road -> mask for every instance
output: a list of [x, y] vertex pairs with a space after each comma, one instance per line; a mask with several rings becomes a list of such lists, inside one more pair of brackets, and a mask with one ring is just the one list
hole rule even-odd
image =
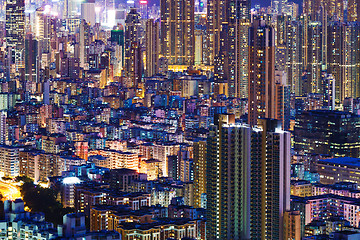
[[9, 200], [13, 200], [19, 198], [21, 198], [20, 190], [19, 190], [18, 186], [14, 185], [11, 183], [7, 183], [0, 180], [0, 192], [3, 196], [5, 199]]

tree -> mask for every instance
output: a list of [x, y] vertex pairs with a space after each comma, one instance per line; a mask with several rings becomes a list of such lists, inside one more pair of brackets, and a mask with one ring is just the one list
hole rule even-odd
[[24, 176], [17, 176], [15, 179], [16, 182], [20, 182], [20, 181], [24, 182], [28, 182], [33, 183], [33, 181], [30, 177]]
[[62, 204], [56, 200], [56, 192], [49, 188], [44, 188], [31, 182], [25, 181], [20, 189], [21, 194], [26, 206], [33, 212], [44, 212], [46, 221], [51, 222], [57, 225], [62, 223], [62, 219], [63, 215], [74, 211], [72, 208], [63, 208]]

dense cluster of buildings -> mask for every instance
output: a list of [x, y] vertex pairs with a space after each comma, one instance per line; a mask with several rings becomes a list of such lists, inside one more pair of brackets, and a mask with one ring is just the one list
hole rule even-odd
[[118, 232], [105, 230], [102, 231], [92, 232], [86, 230], [85, 221], [85, 215], [73, 213], [64, 216], [62, 225], [55, 226], [51, 223], [45, 221], [44, 213], [31, 213], [24, 210], [24, 203], [20, 198], [13, 201], [7, 200], [4, 203], [4, 220], [0, 222], [0, 227], [1, 231], [0, 238], [5, 239], [23, 240], [24, 239], [39, 239], [43, 240], [52, 239], [94, 239], [102, 239], [107, 240], [116, 239], [120, 239], [120, 236]]
[[145, 0], [120, 2], [113, 0], [76, 0], [42, 1], [6, 0], [0, 2], [0, 177], [7, 180], [24, 175], [39, 184], [53, 189], [62, 205], [73, 209], [73, 213], [65, 215], [61, 225], [46, 222], [43, 214], [26, 211], [25, 203], [20, 199], [5, 200], [0, 222], [0, 239], [111, 239], [142, 240], [193, 239], [197, 240], [238, 239], [294, 240], [309, 239], [360, 239], [360, 76], [360, 5], [357, 0], [303, 0], [302, 5], [284, 0], [272, 0], [270, 6], [251, 5], [251, 0], [161, 0], [156, 3]]

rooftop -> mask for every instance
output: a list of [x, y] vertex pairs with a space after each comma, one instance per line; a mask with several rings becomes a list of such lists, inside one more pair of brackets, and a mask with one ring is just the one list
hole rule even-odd
[[360, 207], [360, 200], [356, 198], [349, 197], [331, 194], [322, 194], [324, 195], [319, 195], [304, 197], [302, 197], [291, 195], [291, 200], [292, 202], [296, 202], [307, 203], [315, 200], [322, 200], [326, 199], [330, 201], [331, 200], [339, 200], [357, 205], [359, 205]]
[[327, 159], [319, 160], [319, 163], [326, 163], [342, 165], [344, 166], [345, 164], [346, 166], [359, 167], [360, 169], [360, 158], [342, 157], [338, 158]]
[[351, 116], [356, 116], [356, 115], [349, 112], [341, 111], [323, 110], [309, 110], [311, 111], [307, 111], [307, 113], [312, 114], [316, 114], [328, 116], [326, 115], [339, 116], [345, 115], [350, 117]]
[[164, 218], [160, 218], [157, 222], [149, 223], [145, 223], [141, 224], [137, 223], [122, 223], [120, 224], [120, 228], [128, 230], [136, 230], [134, 229], [142, 230], [146, 230], [159, 228], [159, 227], [167, 225], [178, 225], [178, 226], [190, 223], [193, 223], [193, 220], [188, 219], [184, 218], [180, 219]]

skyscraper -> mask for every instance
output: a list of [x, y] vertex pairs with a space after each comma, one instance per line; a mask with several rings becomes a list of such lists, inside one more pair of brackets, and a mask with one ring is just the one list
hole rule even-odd
[[274, 98], [275, 106], [275, 119], [279, 120], [282, 124], [282, 129], [287, 130], [289, 130], [290, 126], [290, 86], [286, 84], [287, 80], [287, 76], [285, 72], [283, 71], [275, 71], [275, 100]]
[[[140, 68], [141, 70], [141, 64], [139, 67], [141, 51], [140, 46], [140, 14], [133, 7], [127, 15], [125, 22], [125, 77], [129, 78], [132, 87], [137, 87], [137, 84], [140, 80], [142, 75]], [[135, 65], [136, 62], [136, 67]]]
[[322, 75], [322, 82], [323, 104], [323, 108], [329, 110], [335, 110], [335, 77], [330, 74], [325, 73], [327, 72], [323, 72]]
[[277, 15], [282, 15], [284, 14], [289, 16], [293, 19], [295, 20], [298, 14], [298, 4], [297, 4], [293, 2], [288, 2], [288, 0], [272, 0], [271, 3], [272, 14]]
[[114, 76], [121, 76], [121, 71], [123, 70], [124, 64], [124, 55], [125, 57], [124, 50], [124, 29], [122, 25], [118, 24], [117, 27], [112, 30], [111, 31], [111, 42], [115, 44], [115, 50], [116, 48], [114, 59], [113, 59], [115, 63], [114, 66]]
[[281, 9], [282, 11], [283, 0], [273, 0], [271, 1], [271, 5], [272, 13], [276, 15], [282, 14], [280, 13], [282, 12]]
[[351, 22], [360, 21], [360, 5], [359, 1], [355, 0], [348, 0], [347, 11], [348, 11], [347, 16], [347, 21]]
[[46, 21], [45, 20], [46, 16], [44, 14], [44, 9], [45, 8], [41, 7], [37, 9], [36, 8], [35, 15], [35, 19], [34, 24], [35, 22], [33, 29], [34, 34], [37, 40], [38, 38], [39, 40], [44, 38], [44, 31], [45, 26], [44, 26]]
[[276, 120], [264, 119], [259, 119], [259, 126], [261, 130], [253, 129], [251, 136], [251, 171], [250, 194], [251, 198], [250, 205], [250, 231], [251, 239], [261, 239], [265, 240], [272, 239], [283, 239], [284, 216], [285, 212], [290, 209], [290, 133], [281, 130], [281, 122]]
[[[242, 98], [248, 98], [248, 62], [249, 58], [248, 53], [249, 48], [248, 47], [248, 33], [250, 25], [250, 19], [244, 17], [243, 19], [239, 20], [237, 27], [237, 46], [235, 47], [236, 51], [236, 55], [235, 62], [236, 66], [235, 71], [235, 97]], [[247, 0], [247, 4], [250, 2]], [[248, 7], [248, 5], [242, 8]]]
[[80, 2], [78, 2], [74, 0], [64, 0], [63, 11], [63, 18], [74, 18], [77, 14], [77, 8], [80, 7]]
[[[300, 91], [302, 66], [301, 62], [302, 50], [302, 25], [300, 21], [293, 21], [292, 16], [288, 15], [281, 15], [283, 16], [278, 16], [277, 21], [277, 57], [276, 61], [277, 61], [276, 69], [285, 71], [287, 75], [287, 80], [286, 84], [290, 86], [290, 90], [297, 96], [301, 95]], [[280, 64], [284, 69], [279, 68]], [[283, 62], [280, 61], [282, 58]]]
[[288, 19], [292, 17], [290, 16], [283, 15], [279, 15], [275, 18], [277, 18], [276, 33], [276, 43], [275, 41], [276, 49], [275, 61], [276, 60], [275, 66], [276, 70], [283, 71], [285, 71], [287, 59], [286, 50], [287, 52], [286, 43], [286, 35], [287, 25]]
[[323, 65], [323, 54], [325, 54], [323, 50], [323, 44], [325, 44], [323, 37], [323, 32], [325, 28], [323, 28], [323, 24], [319, 21], [315, 22], [310, 21], [307, 26], [303, 26], [308, 28], [303, 30], [307, 32], [305, 37], [307, 37], [305, 44], [306, 44], [304, 55], [305, 53], [304, 60], [304, 67], [306, 68], [306, 72], [305, 76], [306, 78], [306, 82], [303, 82], [302, 90], [302, 94], [315, 93], [320, 93], [321, 85], [321, 73]]
[[195, 13], [195, 65], [207, 64], [205, 59], [206, 55], [207, 46], [206, 42], [207, 36], [206, 24], [207, 25], [207, 16], [201, 13]]
[[222, 13], [223, 7], [225, 1], [215, 0], [217, 1], [208, 1], [207, 8], [207, 49], [206, 60], [207, 64], [212, 65], [214, 65], [215, 57], [215, 56], [219, 54], [220, 50], [220, 37], [221, 25], [223, 21], [223, 17]]
[[194, 63], [195, 50], [194, 19], [194, 0], [160, 0], [161, 16], [161, 34], [160, 38], [161, 48], [161, 55], [167, 58], [169, 65], [193, 65]]
[[51, 26], [52, 28], [51, 22], [51, 18], [46, 12], [46, 8], [41, 7], [37, 9], [36, 8], [35, 16], [35, 20], [34, 22], [35, 24], [33, 28], [34, 32], [34, 37], [37, 41], [38, 47], [37, 57], [38, 65], [38, 69], [44, 69], [44, 68], [49, 66], [48, 60], [50, 57], [50, 46]]
[[249, 93], [249, 99], [248, 97], [249, 106], [248, 123], [253, 126], [257, 124], [258, 118], [275, 118], [275, 50], [275, 42], [274, 29], [270, 26], [266, 25], [264, 20], [255, 19], [249, 31], [249, 67], [248, 71], [249, 75], [248, 89]]
[[5, 24], [6, 31], [6, 45], [9, 50], [10, 56], [11, 58], [11, 62], [15, 64], [16, 68], [16, 75], [20, 75], [23, 76], [23, 71], [25, 67], [24, 64], [24, 58], [25, 36], [25, 7], [24, 0], [6, 0], [6, 26]]
[[207, 164], [206, 153], [206, 143], [205, 139], [200, 139], [195, 141], [193, 146], [194, 148], [194, 207], [204, 207], [204, 204], [202, 200], [206, 194], [206, 168]]
[[327, 14], [330, 18], [331, 20], [336, 21], [344, 21], [344, 18], [346, 10], [346, 1], [340, 0], [324, 0], [326, 1], [321, 1]]
[[38, 68], [38, 41], [34, 39], [32, 34], [28, 34], [26, 35], [25, 44], [25, 80], [28, 81], [33, 82], [37, 82], [38, 78], [39, 69]]
[[247, 125], [235, 124], [234, 115], [219, 115], [210, 130], [207, 143], [207, 238], [214, 239], [282, 239], [284, 214], [290, 207], [290, 133], [281, 131], [281, 124], [278, 120], [263, 119], [259, 120], [260, 128], [252, 128]]
[[[304, 14], [310, 16], [311, 20], [314, 21], [318, 21], [320, 16], [320, 11], [324, 10], [331, 20], [336, 21], [344, 21], [344, 19], [346, 7], [345, 1], [341, 0], [304, 0], [303, 9]], [[349, 1], [350, 2], [353, 0]]]
[[146, 45], [146, 76], [149, 77], [154, 75], [158, 73], [159, 71], [159, 23], [154, 21], [154, 19], [148, 19], [146, 22], [146, 39], [145, 37]]
[[235, 115], [220, 115], [214, 120], [214, 124], [211, 128], [207, 140], [207, 206], [207, 239], [250, 239], [250, 168], [250, 159], [251, 145], [250, 136], [251, 128], [241, 125], [235, 125]]
[[129, 56], [125, 58], [125, 72], [128, 79], [131, 87], [137, 88], [138, 87], [138, 83], [140, 83], [142, 77], [142, 73], [143, 65], [142, 60], [141, 47], [139, 42], [132, 42], [129, 50], [128, 51]]
[[335, 99], [337, 104], [341, 103], [345, 98], [352, 97], [358, 97], [359, 91], [359, 68], [360, 60], [359, 55], [360, 45], [360, 41], [358, 37], [360, 33], [360, 27], [359, 23], [353, 22], [347, 23], [335, 22], [331, 22], [328, 24], [327, 47], [327, 70], [335, 77]]
[[[209, 65], [214, 65], [215, 77], [215, 84], [220, 85], [225, 81], [228, 89], [227, 93], [229, 97], [247, 98], [247, 83], [248, 45], [248, 29], [250, 21], [249, 13], [250, 9], [250, 0], [217, 0], [217, 1], [208, 1], [207, 39], [207, 49], [206, 60]], [[217, 87], [217, 89], [221, 89], [223, 87]], [[219, 94], [217, 91], [215, 94]]]
[[[344, 31], [345, 29], [345, 24], [340, 22], [330, 22], [328, 26], [327, 49], [327, 53], [328, 69], [330, 73], [334, 76], [335, 80], [335, 90], [337, 102], [338, 103], [342, 102], [345, 97], [344, 93], [345, 87], [344, 77], [342, 73], [344, 69], [344, 56], [345, 51], [344, 46], [345, 36], [349, 33]], [[351, 96], [346, 96], [349, 97]]]
[[96, 20], [95, 7], [95, 1], [87, 0], [89, 1], [83, 2], [81, 4], [81, 15], [82, 19], [85, 19], [90, 25], [94, 25]]
[[90, 28], [91, 24], [84, 19], [82, 19], [80, 25], [80, 39], [79, 43], [80, 59], [80, 67], [85, 68], [83, 69], [88, 69], [89, 67], [87, 62], [88, 58], [88, 54], [89, 46], [91, 41], [91, 37]]

